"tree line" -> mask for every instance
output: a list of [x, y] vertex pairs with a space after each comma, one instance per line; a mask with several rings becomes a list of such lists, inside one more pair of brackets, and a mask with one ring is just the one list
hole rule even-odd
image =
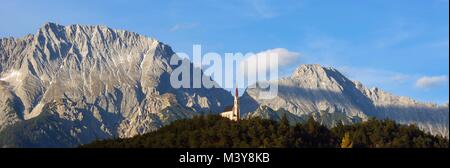
[[312, 117], [305, 122], [292, 125], [289, 124], [288, 120], [285, 115], [279, 122], [271, 120], [256, 118], [247, 119], [236, 122], [214, 115], [208, 115], [204, 116], [197, 116], [191, 119], [186, 119], [178, 120], [156, 131], [130, 138], [106, 140], [99, 140], [89, 144], [80, 146], [86, 148], [353, 148], [449, 148], [448, 139], [438, 136], [431, 135], [420, 130], [414, 125], [400, 125], [391, 120], [384, 120], [370, 119], [367, 121], [351, 125], [345, 125], [339, 124], [332, 128], [328, 128], [315, 121]]

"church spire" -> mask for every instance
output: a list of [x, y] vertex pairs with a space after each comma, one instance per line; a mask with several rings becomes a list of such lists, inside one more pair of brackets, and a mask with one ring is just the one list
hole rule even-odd
[[237, 81], [235, 87], [234, 105], [233, 112], [233, 116], [235, 116], [236, 121], [239, 121], [240, 119], [239, 101], [238, 86]]
[[[225, 108], [225, 112], [219, 114], [223, 117], [225, 117], [231, 120], [235, 121], [239, 121], [240, 119], [239, 101], [239, 97], [237, 81], [235, 87], [234, 103], [231, 109]], [[230, 91], [231, 92], [232, 92], [231, 88]]]
[[236, 81], [235, 95], [235, 97], [238, 97], [238, 85]]

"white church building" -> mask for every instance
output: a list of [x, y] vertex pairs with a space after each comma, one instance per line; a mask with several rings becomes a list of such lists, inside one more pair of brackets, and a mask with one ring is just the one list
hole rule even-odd
[[233, 121], [239, 121], [240, 119], [240, 115], [239, 104], [238, 89], [236, 85], [236, 88], [234, 98], [234, 104], [233, 106], [229, 106], [225, 108], [224, 112], [220, 113], [220, 116], [227, 118]]

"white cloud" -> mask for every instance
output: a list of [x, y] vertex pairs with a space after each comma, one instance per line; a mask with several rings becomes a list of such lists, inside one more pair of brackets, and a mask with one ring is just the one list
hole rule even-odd
[[448, 77], [446, 75], [443, 75], [439, 76], [424, 76], [420, 78], [416, 81], [416, 86], [420, 88], [428, 88], [440, 85], [445, 83], [448, 82]]
[[190, 23], [186, 24], [176, 24], [170, 28], [170, 31], [173, 32], [185, 29], [191, 29], [196, 27], [199, 25], [196, 23]]
[[[266, 72], [271, 70], [270, 68], [276, 67], [287, 66], [291, 65], [296, 63], [301, 53], [289, 51], [288, 49], [282, 48], [274, 48], [276, 49], [271, 49], [263, 51], [247, 57], [241, 62], [246, 63], [248, 63], [249, 68], [247, 69], [252, 70], [258, 70], [256, 71], [248, 71], [249, 75], [256, 75], [257, 71], [264, 71]], [[266, 66], [264, 67], [257, 67], [257, 62], [259, 61], [265, 61], [270, 63]], [[271, 57], [277, 57], [278, 63], [278, 65], [270, 65], [276, 63], [274, 62], [269, 62], [270, 58]], [[240, 68], [244, 68], [242, 65]]]
[[276, 49], [271, 49], [260, 52], [254, 55], [253, 57], [249, 58], [250, 59], [254, 59], [255, 57], [259, 57], [259, 59], [266, 57], [266, 59], [271, 56], [276, 56], [278, 57], [279, 65], [287, 65], [295, 63], [295, 61], [299, 58], [300, 54], [301, 53], [289, 51], [288, 49], [282, 48], [274, 48]]
[[[251, 85], [257, 81], [263, 81], [277, 79], [282, 71], [282, 70], [291, 66], [298, 66], [298, 61], [301, 55], [299, 52], [294, 52], [284, 48], [275, 48], [259, 52], [255, 54], [245, 55], [239, 62], [239, 72], [238, 76], [244, 77], [247, 85]], [[262, 75], [266, 73], [266, 76]]]

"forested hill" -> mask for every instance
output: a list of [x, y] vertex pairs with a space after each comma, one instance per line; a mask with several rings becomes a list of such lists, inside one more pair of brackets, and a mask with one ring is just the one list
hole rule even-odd
[[81, 146], [85, 148], [166, 148], [206, 148], [210, 147], [215, 148], [243, 148], [248, 147], [257, 148], [286, 147], [300, 148], [309, 147], [341, 148], [354, 147], [382, 148], [389, 147], [412, 148], [448, 148], [449, 143], [447, 139], [440, 137], [431, 135], [423, 132], [413, 125], [408, 126], [397, 124], [391, 120], [379, 120], [371, 119], [365, 122], [347, 126], [339, 125], [330, 129], [315, 122], [312, 118], [303, 124], [289, 125], [286, 117], [283, 117], [280, 122], [255, 118], [243, 120], [236, 122], [217, 116], [200, 116], [189, 119], [185, 119], [176, 121], [154, 132], [136, 136], [131, 138], [97, 141]]

